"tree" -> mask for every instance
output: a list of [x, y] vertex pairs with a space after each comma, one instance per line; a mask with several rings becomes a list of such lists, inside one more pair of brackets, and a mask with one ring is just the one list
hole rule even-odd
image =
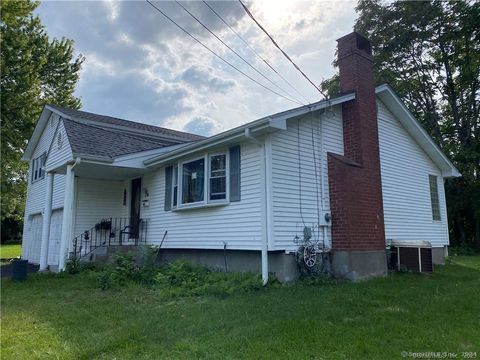
[[[446, 190], [452, 241], [457, 244], [467, 243], [480, 245], [480, 122], [479, 118], [480, 102], [480, 3], [473, 1], [458, 1], [402, 2], [385, 3], [378, 0], [360, 0], [356, 9], [359, 16], [353, 28], [371, 40], [375, 57], [375, 75], [377, 83], [389, 83], [399, 94], [412, 112], [451, 159], [462, 174], [461, 178], [447, 180]], [[338, 92], [338, 77], [322, 82], [323, 89], [332, 95]]]
[[40, 3], [31, 1], [3, 0], [0, 5], [1, 17], [0, 25], [1, 39], [0, 71], [1, 71], [1, 205], [2, 242], [6, 234], [19, 233], [15, 228], [21, 228], [25, 199], [28, 165], [20, 160], [44, 104], [51, 103], [76, 108], [80, 107], [80, 100], [73, 95], [84, 58], [80, 55], [74, 59], [73, 41], [63, 38], [50, 40], [38, 16], [34, 16], [33, 12]]

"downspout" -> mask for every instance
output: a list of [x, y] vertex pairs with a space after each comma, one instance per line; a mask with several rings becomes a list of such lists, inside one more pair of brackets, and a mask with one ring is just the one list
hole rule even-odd
[[252, 136], [250, 128], [245, 128], [245, 137], [250, 141], [254, 143], [260, 147], [260, 153], [261, 151], [260, 160], [261, 188], [262, 200], [261, 198], [262, 206], [262, 219], [265, 221], [262, 221], [262, 233], [261, 256], [261, 262], [262, 284], [265, 286], [268, 282], [268, 233], [267, 229], [268, 225], [267, 223], [268, 215], [267, 217], [266, 194], [266, 151], [264, 142], [259, 141], [258, 139]]
[[[326, 208], [325, 203], [325, 172], [324, 168], [329, 164], [325, 164], [324, 141], [324, 131], [323, 122], [324, 120], [321, 115], [319, 120], [320, 144], [320, 165], [321, 187], [321, 202], [322, 216], [325, 216], [325, 212]], [[323, 244], [321, 244], [325, 247], [327, 241], [327, 226], [322, 227]], [[324, 116], [326, 116], [326, 112], [324, 112]], [[322, 251], [325, 251], [325, 248], [323, 248]]]
[[81, 163], [81, 159], [80, 157], [76, 157], [75, 161], [72, 165], [72, 169], [76, 166]]

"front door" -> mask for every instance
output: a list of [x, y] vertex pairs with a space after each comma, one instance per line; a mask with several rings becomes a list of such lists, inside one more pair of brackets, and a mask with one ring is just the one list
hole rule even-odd
[[130, 218], [130, 238], [138, 239], [139, 235], [140, 217], [141, 193], [141, 177], [136, 179], [132, 180], [131, 191], [131, 195]]

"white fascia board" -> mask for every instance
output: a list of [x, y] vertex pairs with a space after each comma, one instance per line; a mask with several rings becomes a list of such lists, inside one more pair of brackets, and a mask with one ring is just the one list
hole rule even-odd
[[462, 175], [460, 173], [456, 168], [416, 119], [392, 88], [388, 84], [384, 84], [376, 87], [376, 93], [379, 99], [388, 107], [414, 139], [440, 169], [443, 177], [458, 177]]
[[44, 106], [44, 107], [30, 139], [29, 139], [28, 143], [21, 160], [27, 161], [31, 160], [31, 158], [38, 143], [40, 139], [46, 124], [47, 124], [50, 117], [52, 113], [52, 111], [48, 106]]
[[102, 156], [86, 154], [77, 153], [73, 153], [73, 158], [80, 158], [82, 162], [98, 163], [98, 164], [102, 163], [103, 164], [111, 164], [115, 161], [113, 159], [107, 156]]
[[178, 144], [160, 148], [154, 149], [123, 155], [115, 158], [113, 164], [115, 166], [129, 167], [140, 168], [145, 168], [144, 161], [152, 157], [167, 153], [185, 146], [190, 143], [182, 143]]
[[261, 130], [268, 129], [277, 130], [281, 129], [286, 130], [286, 120], [290, 118], [302, 115], [309, 112], [313, 112], [349, 101], [355, 99], [355, 93], [349, 93], [330, 100], [323, 100], [315, 103], [292, 109], [262, 118], [202, 140], [198, 141], [174, 151], [159, 155], [151, 158], [144, 161], [144, 164], [148, 167], [161, 165], [180, 157], [215, 146], [243, 138], [245, 135], [245, 130], [249, 128], [249, 133], [253, 134]]

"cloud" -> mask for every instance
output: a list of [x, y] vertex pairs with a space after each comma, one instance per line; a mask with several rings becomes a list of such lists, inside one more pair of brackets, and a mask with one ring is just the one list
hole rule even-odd
[[208, 117], [201, 116], [197, 116], [187, 123], [184, 127], [185, 131], [201, 135], [208, 136], [212, 135], [222, 130], [223, 130], [222, 126], [214, 120]]
[[[83, 110], [204, 134], [212, 134], [297, 105], [281, 98], [250, 81], [206, 50], [167, 20], [144, 1], [74, 1], [54, 2], [44, 1], [36, 10], [51, 37], [66, 37], [75, 40], [75, 50], [86, 57], [76, 94], [81, 97]], [[332, 63], [336, 44], [335, 39], [351, 31], [355, 17], [353, 2], [310, 2], [264, 0], [247, 3], [252, 12], [316, 84], [333, 74]], [[208, 3], [234, 29], [310, 102], [320, 100], [320, 95], [285, 59], [245, 13], [238, 2], [215, 2]], [[294, 98], [307, 102], [260, 59], [201, 1], [181, 2], [186, 7], [261, 72]], [[275, 86], [267, 82], [221, 44], [187, 14], [174, 2], [159, 1], [154, 3], [219, 55], [266, 86], [279, 91]]]
[[178, 78], [184, 81], [195, 87], [203, 88], [203, 90], [207, 90], [224, 93], [228, 90], [235, 86], [235, 81], [227, 79], [223, 79], [219, 77], [212, 75], [212, 69], [204, 69], [198, 66], [192, 66], [183, 71]]

